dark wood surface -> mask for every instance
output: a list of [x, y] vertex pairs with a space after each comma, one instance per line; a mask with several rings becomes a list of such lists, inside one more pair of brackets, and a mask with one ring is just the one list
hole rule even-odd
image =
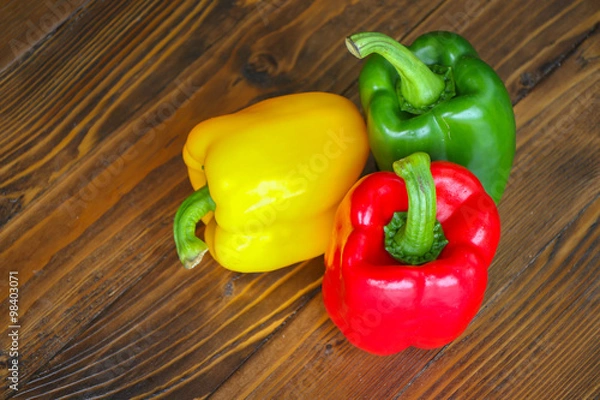
[[[1, 398], [103, 398], [228, 399], [241, 398], [591, 399], [600, 397], [600, 226], [600, 119], [598, 109], [600, 86], [600, 4], [594, 0], [562, 1], [441, 0], [429, 2], [401, 1], [289, 1], [279, 0], [194, 1], [2, 0], [0, 4], [0, 247]], [[184, 270], [177, 259], [171, 234], [173, 216], [180, 202], [192, 192], [180, 152], [190, 128], [209, 117], [232, 112], [259, 100], [281, 94], [317, 90], [338, 93], [358, 103], [357, 77], [361, 63], [345, 51], [343, 37], [356, 31], [379, 30], [407, 43], [424, 32], [441, 29], [452, 30], [465, 36], [508, 85], [517, 120], [517, 154], [509, 185], [499, 208], [503, 224], [502, 240], [489, 273], [489, 283], [483, 307], [462, 337], [444, 348], [426, 351], [412, 348], [391, 357], [370, 356], [348, 344], [326, 315], [321, 298], [322, 257], [267, 274], [237, 274], [221, 268], [209, 257], [193, 271]], [[9, 273], [18, 276], [18, 392], [9, 388], [11, 334]]]

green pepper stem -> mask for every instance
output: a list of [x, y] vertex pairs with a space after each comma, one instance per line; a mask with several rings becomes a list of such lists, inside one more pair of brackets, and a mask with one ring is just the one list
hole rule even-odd
[[207, 186], [204, 186], [185, 199], [179, 208], [175, 216], [174, 223], [174, 238], [178, 255], [185, 268], [189, 269], [193, 268], [200, 263], [204, 255], [208, 250], [206, 243], [198, 238], [195, 233], [197, 223], [208, 213], [215, 210], [216, 206], [210, 194]]
[[392, 38], [384, 34], [376, 32], [363, 32], [354, 34], [346, 38], [346, 45], [351, 54], [360, 59], [374, 53], [381, 55], [395, 68], [400, 78], [400, 92], [406, 102], [416, 109], [423, 109], [435, 104], [446, 89], [445, 78], [435, 73], [424, 63], [420, 60], [407, 48]]
[[430, 169], [430, 156], [426, 153], [418, 152], [393, 163], [394, 172], [405, 181], [408, 198], [408, 213], [396, 213], [390, 223], [384, 229], [386, 236], [385, 245], [388, 252], [397, 260], [408, 264], [416, 265], [436, 259], [443, 248], [447, 243], [440, 224], [436, 218], [436, 197], [435, 184]]

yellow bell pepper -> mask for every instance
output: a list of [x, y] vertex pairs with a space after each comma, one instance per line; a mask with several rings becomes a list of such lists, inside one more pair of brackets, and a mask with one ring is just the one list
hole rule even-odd
[[[336, 208], [363, 170], [369, 153], [368, 140], [364, 120], [353, 103], [344, 97], [330, 93], [312, 92], [278, 97], [260, 102], [233, 114], [213, 118], [200, 123], [189, 134], [183, 153], [192, 185], [196, 191], [182, 203], [175, 217], [174, 237], [180, 259], [186, 268], [192, 268], [200, 262], [207, 250], [223, 267], [240, 272], [262, 272], [277, 269], [323, 254], [330, 239]], [[196, 225], [201, 219], [207, 225], [204, 234], [206, 243], [195, 236]]]

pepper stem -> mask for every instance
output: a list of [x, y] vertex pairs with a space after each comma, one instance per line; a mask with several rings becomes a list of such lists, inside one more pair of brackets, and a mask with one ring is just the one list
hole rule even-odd
[[178, 255], [185, 268], [189, 269], [193, 268], [200, 263], [204, 255], [208, 250], [206, 243], [198, 238], [195, 234], [197, 223], [208, 213], [215, 210], [216, 206], [210, 194], [207, 186], [204, 186], [185, 199], [177, 211], [174, 221], [174, 238]]
[[436, 218], [436, 199], [435, 184], [430, 169], [430, 156], [426, 153], [418, 152], [393, 163], [394, 172], [405, 181], [408, 198], [408, 211], [395, 213], [390, 223], [384, 227], [386, 250], [397, 260], [406, 264], [416, 265], [435, 260], [447, 243], [441, 225]]
[[354, 34], [346, 38], [346, 45], [351, 54], [360, 59], [364, 58], [374, 53], [378, 54], [386, 59], [395, 69], [400, 77], [400, 83], [401, 107], [407, 111], [415, 113], [422, 113], [440, 101], [441, 97], [448, 97], [445, 92], [454, 90], [454, 84], [452, 79], [451, 88], [447, 88], [448, 76], [444, 74], [440, 75], [434, 72], [407, 48], [392, 38], [384, 34], [376, 32], [363, 32]]

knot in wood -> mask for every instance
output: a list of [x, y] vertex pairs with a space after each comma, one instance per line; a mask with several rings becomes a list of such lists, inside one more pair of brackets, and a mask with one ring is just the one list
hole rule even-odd
[[273, 78], [277, 73], [278, 67], [278, 63], [276, 59], [272, 54], [264, 53], [258, 53], [251, 56], [247, 63], [244, 64], [242, 72], [245, 78], [251, 83], [261, 87], [273, 85]]

